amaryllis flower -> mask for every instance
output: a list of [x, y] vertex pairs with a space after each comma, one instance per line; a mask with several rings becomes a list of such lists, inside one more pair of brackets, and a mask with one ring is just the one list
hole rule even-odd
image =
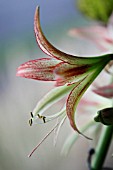
[[[49, 81], [55, 81], [57, 87], [52, 90], [47, 94], [40, 100], [31, 114], [30, 125], [31, 125], [38, 122], [45, 123], [56, 118], [61, 117], [64, 121], [66, 116], [68, 117], [71, 125], [74, 130], [81, 134], [76, 124], [75, 118], [75, 114], [76, 108], [83, 94], [98, 75], [101, 71], [112, 58], [112, 54], [95, 57], [80, 57], [71, 55], [61, 51], [56, 48], [47, 40], [42, 31], [40, 23], [39, 10], [39, 6], [36, 10], [34, 20], [34, 28], [36, 39], [37, 42], [42, 51], [50, 57], [46, 58], [43, 58], [29, 61], [23, 64], [18, 68], [17, 72], [17, 76], [38, 80]], [[49, 116], [44, 115], [44, 111], [48, 108], [53, 104], [60, 100], [60, 99], [65, 97], [69, 92], [69, 94], [66, 103], [61, 111], [53, 115], [47, 115]]]

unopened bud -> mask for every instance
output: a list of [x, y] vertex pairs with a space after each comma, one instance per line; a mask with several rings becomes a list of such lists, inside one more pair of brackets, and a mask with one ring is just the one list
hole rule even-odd
[[100, 122], [105, 125], [113, 125], [113, 107], [109, 108], [106, 108], [99, 111], [97, 113], [98, 115], [93, 119], [97, 122]]

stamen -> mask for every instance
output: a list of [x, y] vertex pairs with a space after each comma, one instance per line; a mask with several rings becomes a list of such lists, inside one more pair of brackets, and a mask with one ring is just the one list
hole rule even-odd
[[33, 114], [34, 113], [30, 112], [32, 118], [33, 118]]
[[38, 119], [42, 119], [44, 123], [46, 123], [45, 118], [46, 120], [46, 117], [38, 114], [36, 115], [40, 118]]
[[29, 124], [31, 127], [33, 122], [31, 118], [29, 121]]

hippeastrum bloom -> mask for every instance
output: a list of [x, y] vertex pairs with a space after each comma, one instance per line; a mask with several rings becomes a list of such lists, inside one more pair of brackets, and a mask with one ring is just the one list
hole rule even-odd
[[[76, 124], [75, 118], [75, 114], [76, 108], [82, 96], [87, 89], [98, 75], [101, 71], [112, 58], [112, 55], [105, 55], [97, 57], [80, 57], [71, 55], [61, 51], [56, 48], [47, 40], [42, 31], [40, 23], [39, 8], [39, 6], [36, 10], [34, 18], [34, 30], [37, 42], [42, 51], [50, 57], [46, 58], [43, 58], [29, 61], [23, 64], [18, 68], [17, 72], [17, 76], [38, 80], [49, 81], [55, 81], [57, 87], [52, 90], [47, 94], [40, 100], [31, 114], [30, 125], [31, 125], [38, 122], [45, 123], [49, 121], [59, 117], [60, 116], [64, 121], [66, 114], [69, 119], [71, 125], [74, 130], [81, 134]], [[61, 111], [53, 115], [49, 116], [44, 115], [44, 111], [48, 108], [54, 103], [65, 97], [65, 96], [69, 93], [66, 104]]]

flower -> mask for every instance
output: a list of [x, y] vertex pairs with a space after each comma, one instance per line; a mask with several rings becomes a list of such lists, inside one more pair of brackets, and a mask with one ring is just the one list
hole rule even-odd
[[[108, 54], [96, 57], [80, 57], [71, 55], [63, 52], [54, 47], [46, 38], [43, 33], [41, 28], [40, 21], [39, 11], [39, 7], [38, 6], [35, 13], [34, 22], [34, 30], [37, 42], [42, 51], [50, 57], [48, 58], [43, 58], [29, 61], [21, 65], [20, 66], [17, 71], [17, 76], [38, 80], [49, 81], [55, 81], [57, 87], [44, 96], [38, 103], [31, 114], [30, 125], [34, 123], [45, 123], [56, 118], [61, 117], [63, 120], [67, 114], [71, 125], [74, 130], [83, 135], [79, 130], [76, 124], [75, 114], [76, 108], [81, 98], [87, 89], [98, 75], [101, 71], [112, 58], [112, 54]], [[50, 116], [46, 116], [43, 114], [45, 110], [49, 107], [54, 103], [55, 103], [65, 96], [68, 94], [66, 93], [70, 93], [64, 106], [62, 110], [55, 114]]]

